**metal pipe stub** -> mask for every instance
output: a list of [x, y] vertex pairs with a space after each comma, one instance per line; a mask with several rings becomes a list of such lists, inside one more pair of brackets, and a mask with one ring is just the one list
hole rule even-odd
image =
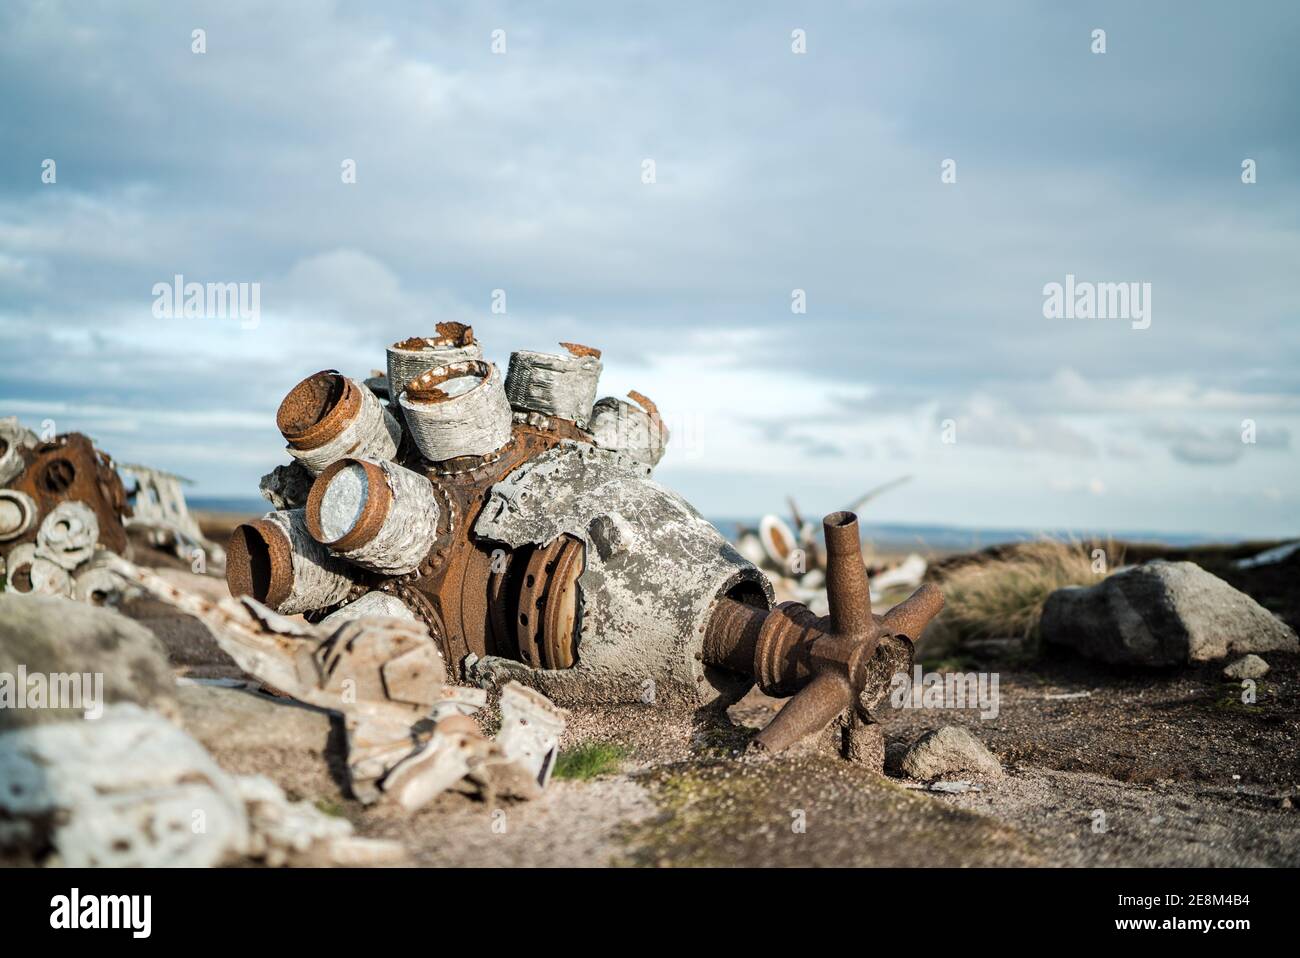
[[232, 596], [248, 595], [279, 613], [291, 614], [325, 608], [345, 600], [359, 580], [356, 572], [312, 537], [307, 527], [304, 509], [271, 512], [261, 519], [242, 524], [234, 530], [226, 550], [226, 578]]
[[345, 458], [327, 467], [313, 483], [306, 506], [306, 525], [312, 537], [334, 553], [372, 571], [399, 576], [416, 570], [436, 540], [440, 511], [431, 483], [426, 477], [394, 463]]
[[334, 370], [323, 370], [304, 379], [286, 395], [277, 412], [277, 425], [288, 444], [287, 451], [304, 465], [313, 476], [332, 463], [347, 456], [389, 460], [396, 452], [401, 438], [400, 426], [371, 390]]
[[480, 360], [468, 360], [426, 370], [408, 383], [398, 400], [414, 443], [426, 460], [436, 463], [466, 456], [485, 456], [498, 450], [511, 440], [512, 432], [512, 413], [503, 388], [500, 371], [495, 364]]
[[505, 387], [511, 408], [575, 422], [579, 427], [586, 428], [591, 419], [602, 367], [599, 350], [577, 344], [561, 343], [568, 352], [568, 356], [521, 350], [511, 354]]
[[436, 325], [436, 335], [432, 337], [413, 337], [394, 343], [387, 348], [387, 377], [390, 401], [395, 404], [410, 380], [430, 369], [453, 363], [482, 359], [481, 347], [474, 338], [472, 327], [458, 322], [443, 322]]

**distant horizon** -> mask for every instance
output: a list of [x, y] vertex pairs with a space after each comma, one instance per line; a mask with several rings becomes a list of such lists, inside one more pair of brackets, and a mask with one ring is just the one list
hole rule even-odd
[[[889, 541], [903, 542], [903, 537], [929, 532], [943, 537], [942, 541], [925, 544], [937, 547], [951, 547], [956, 539], [989, 537], [979, 548], [1042, 537], [1070, 539], [1114, 538], [1132, 542], [1145, 542], [1178, 546], [1300, 540], [1300, 535], [1222, 537], [1203, 533], [1132, 529], [1124, 530], [1086, 530], [1025, 527], [1020, 528], [990, 527], [932, 522], [909, 522], [905, 520], [875, 520], [859, 515], [861, 529], [897, 533], [901, 538]], [[187, 496], [191, 509], [217, 514], [242, 515], [270, 511], [272, 507], [267, 501], [256, 496]], [[755, 528], [763, 514], [751, 516], [704, 516], [730, 539], [734, 538], [734, 528], [740, 526]], [[789, 516], [783, 513], [771, 513], [790, 523]]]

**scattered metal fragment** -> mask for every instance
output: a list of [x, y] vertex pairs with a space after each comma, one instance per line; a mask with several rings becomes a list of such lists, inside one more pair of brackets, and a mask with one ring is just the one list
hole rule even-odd
[[259, 483], [259, 493], [277, 510], [305, 508], [314, 477], [299, 461], [295, 460], [287, 465], [280, 465], [262, 477]]
[[559, 740], [566, 724], [567, 713], [533, 690], [512, 682], [504, 688], [501, 697], [501, 729], [497, 739], [507, 757], [519, 762], [533, 775], [539, 786], [545, 787], [550, 778], [558, 753]]
[[280, 787], [264, 777], [233, 776], [222, 770], [200, 744], [163, 716], [130, 703], [107, 704], [100, 719], [41, 724], [0, 733], [0, 827], [0, 849], [40, 864], [79, 867], [184, 867], [224, 865], [247, 857], [270, 865], [367, 865], [391, 863], [405, 854], [398, 843], [357, 838], [348, 820], [327, 816], [307, 803], [288, 801]]
[[[0, 829], [7, 833], [0, 844], [39, 856], [42, 842], [55, 849], [58, 864], [73, 867], [207, 866], [220, 864], [230, 851], [246, 845], [248, 826], [244, 808], [231, 779], [196, 741], [158, 714], [126, 703], [107, 705], [100, 719], [43, 724], [0, 733], [0, 804]], [[198, 815], [205, 827], [193, 828]]]
[[1284, 562], [1293, 555], [1300, 551], [1300, 541], [1293, 541], [1268, 549], [1253, 556], [1236, 560], [1233, 564], [1234, 568], [1244, 570]]
[[157, 545], [165, 545], [169, 539], [176, 556], [191, 561], [196, 550], [202, 550], [206, 563], [218, 570], [224, 567], [224, 551], [221, 546], [208, 540], [189, 511], [182, 487], [191, 481], [176, 474], [139, 464], [118, 464], [118, 471], [134, 482], [134, 488], [127, 491], [132, 514], [125, 519], [128, 528], [142, 528], [150, 531]]
[[345, 622], [367, 617], [382, 617], [407, 619], [416, 622], [416, 616], [400, 599], [389, 593], [375, 591], [369, 592], [357, 599], [344, 605], [317, 623], [321, 628], [335, 628]]
[[[442, 654], [424, 625], [407, 618], [369, 616], [310, 625], [277, 614], [250, 598], [212, 602], [179, 589], [156, 574], [114, 556], [113, 569], [157, 597], [204, 622], [224, 650], [245, 670], [270, 686], [307, 703], [342, 713], [347, 736], [349, 778], [354, 795], [363, 802], [375, 802], [387, 795], [412, 811], [464, 778], [470, 788], [505, 797], [530, 798], [539, 794], [564, 725], [564, 712], [527, 690], [505, 690], [501, 740], [488, 739], [470, 716], [486, 703], [486, 692], [450, 685]], [[523, 735], [517, 725], [537, 723], [538, 731]], [[356, 604], [379, 605], [378, 600], [362, 598]]]
[[841, 712], [881, 695], [894, 671], [872, 667], [882, 641], [891, 638], [907, 641], [907, 656], [924, 627], [942, 609], [942, 595], [931, 585], [922, 586], [910, 598], [879, 617], [872, 613], [856, 515], [847, 512], [830, 514], [823, 523], [827, 552], [827, 586], [830, 614], [820, 618], [802, 604], [787, 601], [768, 613], [728, 598], [720, 599], [719, 613], [710, 620], [705, 638], [704, 661], [737, 670], [751, 667], [761, 689], [770, 696], [792, 696], [771, 723], [755, 737], [756, 748], [774, 753], [823, 728]]

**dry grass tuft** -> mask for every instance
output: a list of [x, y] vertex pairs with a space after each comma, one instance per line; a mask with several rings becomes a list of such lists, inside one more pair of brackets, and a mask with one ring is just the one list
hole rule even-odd
[[[1093, 544], [1042, 539], [1019, 546], [1008, 556], [958, 567], [937, 582], [945, 597], [945, 608], [932, 627], [935, 634], [927, 637], [929, 646], [952, 648], [973, 639], [1022, 638], [1029, 644], [1037, 640], [1039, 623], [1045, 601], [1054, 590], [1068, 586], [1091, 586], [1104, 578], [1105, 572], [1094, 571]], [[1120, 565], [1123, 557], [1111, 542], [1104, 545], [1107, 571]]]

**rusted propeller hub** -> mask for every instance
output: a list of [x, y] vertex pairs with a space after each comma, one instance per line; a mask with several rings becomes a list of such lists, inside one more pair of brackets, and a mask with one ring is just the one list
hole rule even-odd
[[827, 587], [830, 615], [819, 617], [801, 603], [785, 602], [768, 612], [728, 599], [722, 599], [705, 632], [704, 662], [752, 676], [767, 695], [792, 698], [754, 741], [756, 749], [777, 752], [818, 731], [845, 710], [879, 698], [877, 685], [889, 682], [889, 674], [871, 666], [880, 645], [886, 637], [897, 636], [914, 643], [926, 625], [943, 608], [942, 594], [932, 585], [923, 585], [909, 598], [882, 616], [872, 614], [868, 580], [862, 557], [857, 518], [852, 512], [835, 512], [824, 519], [827, 554]]

